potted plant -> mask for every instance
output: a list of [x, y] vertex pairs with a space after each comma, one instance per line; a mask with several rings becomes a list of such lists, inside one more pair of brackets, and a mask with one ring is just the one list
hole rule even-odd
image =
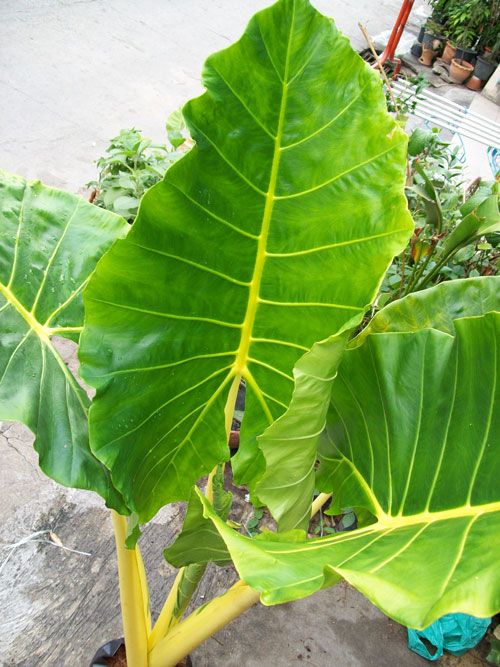
[[500, 35], [492, 48], [485, 48], [482, 55], [478, 56], [474, 69], [473, 76], [467, 85], [473, 89], [481, 89], [486, 83], [492, 75], [498, 66], [500, 50]]
[[426, 66], [430, 66], [439, 53], [442, 47], [442, 26], [438, 25], [436, 22], [429, 19], [426, 24], [423, 37], [422, 48], [422, 53], [419, 61]]
[[[445, 63], [450, 64], [452, 60], [456, 54], [456, 47], [447, 36], [444, 49], [441, 58]], [[448, 31], [445, 32], [448, 34]]]
[[[173, 667], [203, 641], [259, 601], [271, 605], [303, 598], [344, 578], [397, 621], [419, 629], [451, 610], [486, 616], [499, 612], [500, 584], [495, 546], [500, 511], [498, 442], [489, 437], [499, 417], [491, 352], [498, 342], [498, 279], [493, 277], [445, 284], [389, 305], [356, 337], [393, 257], [402, 251], [413, 229], [405, 198], [407, 137], [387, 111], [379, 80], [332, 24], [305, 0], [281, 0], [254, 17], [239, 42], [208, 59], [204, 70], [205, 94], [184, 106], [184, 115], [195, 144], [143, 197], [132, 228], [121, 217], [68, 194], [1, 172], [0, 177], [0, 339], [0, 418], [22, 421], [33, 431], [42, 469], [59, 483], [98, 492], [113, 512], [127, 667]], [[147, 578], [139, 547], [140, 527], [166, 504], [182, 500], [189, 501], [183, 529], [164, 554], [180, 571], [154, 625], [150, 614]], [[224, 488], [223, 466], [229, 461], [228, 438], [241, 379], [246, 382], [246, 400], [238, 454], [230, 461], [237, 484], [246, 486], [275, 519], [276, 529], [248, 539], [228, 518], [232, 497]], [[234, 563], [241, 578], [232, 588], [183, 618], [208, 562]], [[347, 507], [359, 508], [357, 527], [350, 532], [309, 540], [308, 523], [333, 492], [332, 513]], [[60, 335], [78, 342], [82, 376], [97, 392], [92, 402], [60, 357], [52, 337]]]

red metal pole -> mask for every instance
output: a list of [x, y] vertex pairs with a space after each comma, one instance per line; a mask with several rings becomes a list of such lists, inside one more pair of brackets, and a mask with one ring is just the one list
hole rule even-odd
[[403, 0], [403, 2], [398, 16], [393, 28], [386, 47], [379, 59], [379, 63], [384, 64], [387, 60], [392, 61], [396, 61], [396, 72], [399, 71], [401, 64], [399, 60], [395, 58], [395, 52], [414, 4], [414, 0]]

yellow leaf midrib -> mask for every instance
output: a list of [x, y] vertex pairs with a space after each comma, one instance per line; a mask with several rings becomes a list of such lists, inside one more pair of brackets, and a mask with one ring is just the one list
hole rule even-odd
[[0, 292], [6, 300], [19, 314], [40, 339], [41, 343], [49, 349], [73, 390], [81, 407], [85, 414], [87, 414], [87, 407], [83, 401], [80, 392], [83, 391], [77, 384], [75, 379], [66, 366], [63, 360], [55, 349], [51, 341], [50, 336], [56, 333], [74, 330], [79, 330], [79, 327], [69, 327], [51, 328], [43, 325], [28, 311], [9, 288], [0, 282]]
[[282, 147], [282, 141], [286, 112], [290, 55], [295, 16], [295, 4], [294, 2], [290, 26], [282, 88], [282, 96], [278, 120], [277, 132], [274, 141], [274, 150], [268, 189], [265, 195], [265, 203], [261, 231], [258, 238], [258, 243], [254, 270], [250, 284], [247, 308], [242, 326], [240, 341], [232, 371], [237, 379], [251, 377], [247, 367], [249, 356], [249, 351], [259, 300], [260, 289], [266, 257], [267, 244], [276, 194], [276, 190]]

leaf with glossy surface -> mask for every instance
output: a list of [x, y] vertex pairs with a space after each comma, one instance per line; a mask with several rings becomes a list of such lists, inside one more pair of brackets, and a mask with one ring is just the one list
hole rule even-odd
[[145, 195], [132, 232], [103, 259], [86, 293], [87, 318], [80, 353], [85, 379], [98, 390], [90, 418], [93, 450], [112, 471], [114, 481], [144, 522], [167, 502], [188, 498], [194, 481], [228, 456], [227, 431], [240, 378], [246, 381], [246, 412], [240, 436], [240, 451], [232, 462], [238, 482], [252, 482], [263, 467], [255, 437], [287, 409], [294, 385], [292, 370], [299, 357], [316, 341], [328, 337], [371, 302], [393, 255], [401, 251], [413, 228], [404, 197], [406, 137], [387, 112], [379, 78], [358, 56], [329, 20], [318, 13], [306, 0], [282, 0], [254, 17], [238, 43], [208, 59], [204, 71], [205, 95], [186, 104], [183, 114], [196, 146], [167, 172], [164, 180]]
[[374, 333], [415, 331], [431, 328], [454, 335], [454, 320], [465, 317], [480, 316], [492, 311], [500, 311], [500, 276], [488, 276], [447, 281], [422, 291], [414, 293], [391, 303], [378, 312], [368, 325], [352, 342], [352, 346], [359, 346], [369, 334]]
[[[211, 561], [222, 565], [230, 562], [230, 557], [223, 541], [210, 520], [206, 519], [203, 515], [203, 507], [198, 497], [197, 492], [193, 489], [188, 505], [183, 525], [182, 530], [170, 547], [164, 550], [165, 559], [176, 567], [180, 567], [193, 564], [205, 564]], [[232, 494], [224, 489], [224, 473], [220, 465], [212, 480], [212, 506], [217, 515], [224, 520], [228, 518], [232, 503]]]
[[266, 462], [266, 470], [256, 487], [257, 496], [269, 509], [283, 532], [298, 528], [306, 530], [310, 522], [311, 506], [316, 483], [317, 442], [325, 427], [332, 383], [334, 379], [345, 348], [353, 329], [361, 323], [362, 317], [358, 316], [349, 322], [334, 336], [314, 344], [310, 351], [300, 358], [294, 369], [295, 388], [288, 410], [259, 437], [258, 441]]
[[456, 337], [436, 330], [370, 335], [361, 346], [346, 352], [334, 383], [328, 421], [329, 450], [324, 463], [329, 485], [344, 506], [363, 506], [377, 518], [374, 524], [348, 533], [297, 543], [297, 538], [286, 543], [287, 535], [264, 535], [260, 540], [249, 540], [222, 523], [205, 500], [205, 515], [210, 517], [224, 539], [242, 579], [262, 593], [263, 603], [274, 604], [303, 597], [335, 582], [340, 576], [346, 579], [388, 615], [409, 627], [422, 628], [448, 612], [462, 612], [483, 618], [500, 611], [500, 581], [497, 558], [500, 547], [500, 447], [498, 439], [500, 415], [497, 383], [500, 313], [455, 321]]
[[[294, 370], [296, 384], [291, 402], [287, 411], [259, 437], [259, 445], [263, 451], [267, 466], [266, 472], [257, 486], [257, 493], [261, 501], [265, 503], [283, 531], [299, 528], [307, 529], [313, 491], [317, 486], [316, 475], [317, 447], [325, 425], [332, 385], [351, 328], [360, 323], [355, 319], [331, 339], [316, 344], [299, 361]], [[434, 328], [450, 334], [454, 333], [453, 321], [459, 317], [481, 315], [492, 310], [500, 310], [500, 277], [482, 277], [448, 282], [408, 296], [392, 303], [380, 311], [369, 324], [349, 345], [359, 346], [369, 333], [413, 331], [426, 328]]]
[[87, 415], [89, 401], [54, 346], [52, 338], [55, 334], [77, 341], [83, 324], [83, 306], [81, 293], [100, 257], [128, 227], [122, 219], [75, 196], [0, 171], [0, 419], [20, 421], [30, 428], [36, 438], [34, 446], [39, 455], [40, 466], [47, 475], [66, 486], [95, 490], [114, 508], [123, 510], [123, 503], [118, 492], [112, 487], [108, 471], [90, 452], [88, 440]]

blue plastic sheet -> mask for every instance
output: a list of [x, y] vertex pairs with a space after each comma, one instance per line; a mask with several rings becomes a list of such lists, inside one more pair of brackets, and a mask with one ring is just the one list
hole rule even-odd
[[[479, 643], [485, 634], [492, 618], [480, 619], [466, 614], [454, 613], [442, 617], [423, 630], [408, 629], [408, 648], [427, 660], [434, 661], [440, 658], [445, 650], [454, 655], [458, 656], [462, 655]], [[430, 651], [427, 644], [422, 641], [424, 639], [436, 648], [434, 652]]]

